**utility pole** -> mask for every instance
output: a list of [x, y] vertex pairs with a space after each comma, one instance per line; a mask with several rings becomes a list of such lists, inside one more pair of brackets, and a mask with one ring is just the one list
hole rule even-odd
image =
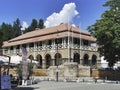
[[57, 68], [56, 69], [56, 80], [58, 83], [58, 61], [59, 63], [58, 58], [58, 29], [57, 31], [57, 36], [56, 40], [57, 46], [57, 53], [56, 64]]

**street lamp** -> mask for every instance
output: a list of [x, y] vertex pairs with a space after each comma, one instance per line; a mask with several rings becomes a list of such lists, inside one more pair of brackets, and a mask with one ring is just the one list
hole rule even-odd
[[58, 58], [58, 29], [57, 31], [57, 36], [56, 41], [57, 47], [57, 51], [56, 64], [57, 68], [56, 69], [56, 80], [58, 83], [58, 61], [59, 63]]
[[[116, 64], [117, 69], [118, 67], [118, 55], [116, 53], [115, 57], [117, 61]], [[115, 78], [117, 84], [118, 82], [118, 76], [115, 70]]]
[[119, 66], [117, 65], [119, 60], [117, 59], [119, 58], [118, 55], [115, 55], [115, 57], [117, 61], [116, 63], [117, 67]]

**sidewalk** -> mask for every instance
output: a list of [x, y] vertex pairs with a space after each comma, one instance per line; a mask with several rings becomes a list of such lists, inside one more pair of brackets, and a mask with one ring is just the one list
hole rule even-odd
[[119, 84], [111, 84], [103, 83], [105, 84], [93, 83], [79, 83], [67, 82], [63, 82], [49, 81], [42, 81], [37, 84], [30, 85], [26, 86], [19, 86], [13, 90], [119, 90], [120, 86]]
[[[116, 84], [120, 84], [120, 81], [116, 81], [103, 79], [96, 78], [90, 77], [82, 77], [76, 78], [62, 77], [57, 78], [59, 79], [59, 82], [71, 82], [84, 83], [107, 83]], [[35, 78], [38, 82], [41, 81], [56, 81], [56, 78], [54, 77], [34, 77], [34, 80]]]

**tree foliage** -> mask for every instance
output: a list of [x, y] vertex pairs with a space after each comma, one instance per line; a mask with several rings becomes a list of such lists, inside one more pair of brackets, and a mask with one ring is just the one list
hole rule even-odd
[[11, 39], [13, 36], [13, 30], [12, 25], [8, 24], [5, 24], [4, 21], [0, 27], [0, 49], [4, 40], [5, 41]]
[[31, 25], [26, 29], [24, 33], [29, 32], [35, 30], [36, 27], [37, 29], [37, 25], [38, 23], [36, 19], [33, 19]]
[[[32, 77], [33, 71], [33, 63], [27, 63], [27, 68], [28, 74], [27, 78], [30, 79], [31, 75]], [[19, 79], [22, 79], [22, 74], [23, 70], [22, 65], [22, 61], [20, 65], [17, 65], [16, 71], [17, 71]]]
[[108, 61], [109, 63], [109, 67], [113, 67], [114, 64], [119, 60], [120, 60], [120, 0], [108, 0], [103, 6], [107, 7], [105, 6], [109, 7], [109, 10], [107, 10], [102, 14], [101, 19], [98, 20], [94, 23], [95, 24], [88, 27], [89, 32], [97, 38], [97, 43], [99, 46], [100, 55], [105, 57], [104, 59]]
[[40, 19], [39, 21], [38, 28], [42, 29], [45, 28], [43, 19]]
[[13, 32], [14, 30], [13, 38], [18, 36], [21, 35], [21, 24], [19, 19], [17, 18], [15, 22], [14, 20], [13, 27]]
[[[0, 25], [0, 49], [3, 43], [3, 41], [6, 41], [16, 37], [22, 34], [21, 27], [22, 27], [20, 21], [18, 17], [13, 23], [13, 26], [12, 24], [8, 24], [4, 22]], [[25, 29], [24, 33], [25, 33], [35, 30], [35, 28], [41, 28], [39, 29], [45, 28], [44, 23], [42, 19], [39, 20], [39, 24], [36, 19], [33, 19], [31, 23], [27, 29]]]
[[23, 32], [26, 33], [32, 31], [33, 31], [37, 28], [38, 28], [42, 29], [45, 28], [43, 19], [40, 19], [39, 22], [35, 19], [32, 19], [31, 25]]

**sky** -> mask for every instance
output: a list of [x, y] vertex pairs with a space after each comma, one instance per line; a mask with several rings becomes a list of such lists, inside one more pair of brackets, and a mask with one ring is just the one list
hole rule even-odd
[[9, 24], [13, 24], [14, 21], [18, 18], [20, 19], [22, 26], [22, 30], [23, 30], [29, 26], [32, 20], [33, 19], [40, 20], [38, 19], [43, 19], [46, 27], [50, 27], [53, 26], [58, 25], [61, 23], [67, 23], [71, 24], [75, 26], [79, 26], [81, 29], [86, 31], [88, 26], [89, 26], [95, 23], [96, 20], [100, 19], [102, 13], [104, 13], [104, 11], [108, 9], [107, 7], [103, 7], [103, 4], [108, 0], [0, 0], [0, 25], [4, 22]]

